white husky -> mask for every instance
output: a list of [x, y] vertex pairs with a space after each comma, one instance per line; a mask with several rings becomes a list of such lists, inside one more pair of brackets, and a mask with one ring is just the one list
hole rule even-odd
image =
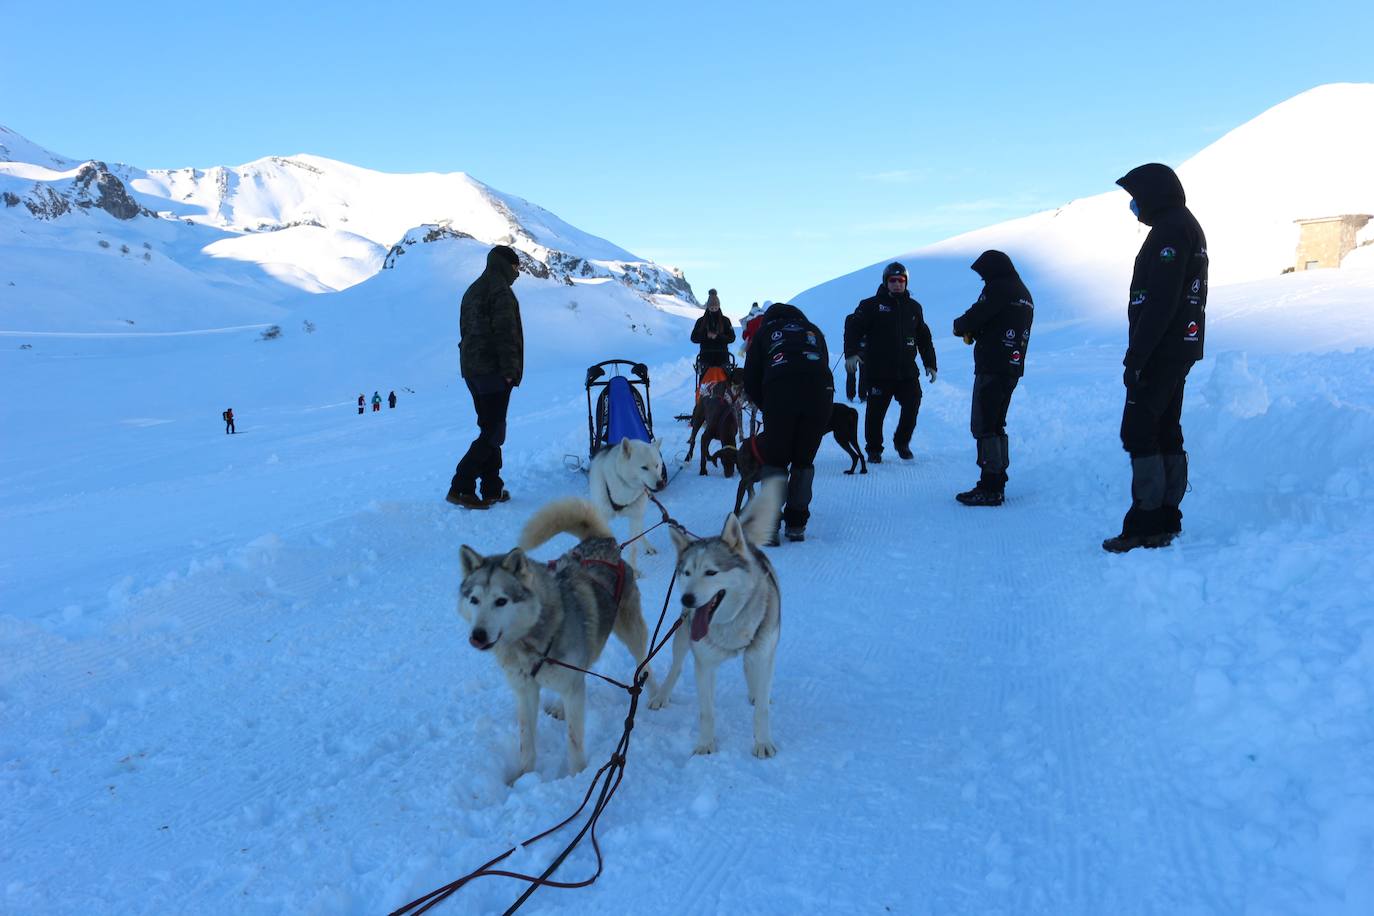
[[590, 463], [589, 479], [591, 500], [608, 522], [619, 515], [629, 518], [631, 542], [628, 561], [638, 574], [638, 551], [642, 540], [646, 554], [653, 555], [656, 551], [646, 538], [638, 538], [644, 532], [644, 517], [648, 501], [648, 493], [663, 489], [664, 464], [657, 444], [627, 438], [597, 453]]
[[[583, 673], [546, 661], [553, 658], [587, 670], [597, 660], [610, 634], [614, 633], [640, 663], [645, 659], [648, 633], [641, 611], [638, 586], [622, 561], [619, 548], [606, 524], [587, 501], [573, 498], [551, 502], [530, 519], [520, 536], [520, 546], [506, 553], [484, 556], [464, 544], [459, 553], [463, 575], [457, 610], [471, 625], [469, 641], [474, 648], [494, 655], [516, 696], [520, 746], [519, 775], [532, 771], [535, 761], [535, 727], [541, 687], [557, 692], [562, 698], [562, 711], [551, 706], [550, 713], [567, 717], [569, 772], [576, 773], [585, 766], [584, 737], [585, 682]], [[561, 532], [574, 534], [580, 542], [551, 565], [528, 558], [524, 551], [538, 546]]]
[[749, 503], [742, 516], [728, 515], [721, 536], [694, 540], [673, 526], [670, 530], [678, 554], [677, 566], [684, 620], [674, 637], [672, 667], [660, 689], [651, 696], [650, 707], [657, 710], [665, 705], [682, 669], [688, 645], [692, 650], [699, 703], [699, 738], [694, 753], [707, 755], [715, 750], [714, 687], [715, 671], [721, 663], [742, 652], [749, 699], [754, 708], [754, 756], [767, 758], [778, 752], [771, 738], [769, 719], [770, 690], [781, 623], [781, 594], [773, 566], [758, 546], [776, 531], [784, 484], [779, 477], [764, 482], [758, 496]]

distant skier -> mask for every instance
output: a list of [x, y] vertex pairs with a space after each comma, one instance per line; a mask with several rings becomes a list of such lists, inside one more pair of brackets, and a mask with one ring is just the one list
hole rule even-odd
[[895, 397], [901, 409], [893, 441], [897, 453], [903, 460], [914, 457], [909, 445], [917, 423], [922, 394], [916, 358], [919, 353], [929, 381], [933, 383], [937, 376], [936, 356], [930, 330], [924, 319], [922, 305], [909, 294], [907, 269], [900, 262], [892, 262], [883, 270], [882, 283], [875, 295], [860, 302], [847, 326], [844, 347], [846, 371], [857, 371], [861, 362], [867, 370], [868, 394], [865, 415], [865, 445], [869, 463], [882, 463], [883, 425], [888, 406]]
[[395, 409], [397, 401], [397, 396], [393, 389], [389, 394], [388, 399], [389, 409]]
[[974, 378], [970, 428], [977, 445], [977, 464], [981, 470], [980, 479], [974, 488], [956, 495], [957, 501], [970, 506], [998, 506], [1003, 503], [1009, 457], [1005, 423], [1011, 397], [1023, 373], [1034, 310], [1032, 297], [1008, 256], [1001, 251], [989, 250], [982, 253], [970, 267], [983, 278], [984, 287], [976, 302], [953, 323], [953, 333], [974, 346]]
[[378, 391], [374, 391], [371, 402], [373, 412], [377, 412], [380, 410], [381, 398]]
[[365, 412], [365, 394], [360, 393], [357, 400], [357, 411], [359, 415], [363, 415]]
[[222, 417], [226, 424], [225, 433], [230, 434], [236, 433], [234, 415], [231, 407], [222, 412]]
[[1194, 362], [1203, 357], [1209, 261], [1204, 232], [1186, 204], [1185, 191], [1175, 172], [1165, 164], [1151, 163], [1135, 168], [1116, 182], [1132, 196], [1131, 209], [1141, 223], [1152, 227], [1135, 259], [1128, 308], [1129, 343], [1123, 361], [1126, 396], [1120, 433], [1122, 444], [1132, 459], [1132, 504], [1123, 521], [1121, 534], [1103, 541], [1104, 550], [1123, 553], [1137, 547], [1165, 547], [1181, 530], [1181, 501], [1187, 489], [1188, 470], [1180, 419], [1186, 378]]

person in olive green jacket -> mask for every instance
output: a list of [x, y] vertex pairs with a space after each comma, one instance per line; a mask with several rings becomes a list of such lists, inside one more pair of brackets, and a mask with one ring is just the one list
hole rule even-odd
[[523, 333], [518, 301], [511, 288], [519, 273], [519, 257], [512, 248], [500, 244], [489, 251], [485, 270], [463, 295], [460, 314], [460, 368], [473, 400], [479, 433], [457, 465], [446, 501], [470, 509], [484, 509], [511, 498], [500, 476], [507, 413], [512, 389], [520, 384], [523, 373]]

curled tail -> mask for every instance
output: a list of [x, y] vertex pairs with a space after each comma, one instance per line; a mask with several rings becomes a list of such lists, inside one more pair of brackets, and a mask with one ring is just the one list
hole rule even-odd
[[748, 502], [739, 520], [746, 539], [754, 545], [760, 545], [776, 533], [784, 500], [787, 477], [783, 475], [767, 476], [760, 482], [758, 494]]
[[559, 533], [570, 533], [580, 541], [596, 537], [612, 537], [609, 527], [592, 505], [584, 499], [573, 497], [554, 501], [541, 508], [524, 526], [519, 539], [518, 546], [527, 552], [543, 544]]

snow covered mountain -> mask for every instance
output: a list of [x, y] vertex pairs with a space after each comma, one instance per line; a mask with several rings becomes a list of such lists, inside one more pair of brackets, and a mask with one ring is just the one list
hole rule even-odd
[[[1212, 288], [1277, 277], [1294, 263], [1299, 234], [1296, 219], [1351, 213], [1374, 213], [1374, 174], [1369, 151], [1374, 148], [1374, 83], [1322, 85], [1281, 103], [1235, 129], [1177, 167], [1191, 206], [1208, 235]], [[1037, 299], [1037, 330], [1043, 332], [1066, 324], [1119, 328], [1133, 258], [1146, 231], [1128, 211], [1129, 196], [1118, 188], [1047, 211], [970, 232], [927, 247], [895, 255], [912, 271], [911, 292], [941, 319], [937, 333], [944, 333], [945, 317], [960, 314], [976, 296], [980, 283], [968, 266], [981, 251], [994, 247], [1010, 254]], [[874, 294], [885, 259], [800, 293], [792, 300], [831, 327], [861, 298]], [[1106, 187], [1139, 162], [1130, 161], [1100, 182]], [[1362, 240], [1374, 240], [1374, 222], [1364, 230]], [[1075, 334], [1092, 333], [1092, 328], [1079, 327]]]
[[25, 290], [0, 294], [8, 325], [35, 330], [116, 330], [121, 318], [166, 329], [247, 320], [273, 321], [281, 318], [280, 307], [300, 307], [299, 292], [324, 293], [352, 287], [397, 264], [415, 244], [465, 239], [482, 245], [507, 244], [522, 252], [529, 275], [563, 284], [615, 281], [645, 301], [662, 296], [689, 306], [697, 302], [681, 271], [655, 264], [573, 226], [538, 205], [494, 189], [465, 174], [386, 174], [315, 156], [270, 157], [233, 168], [150, 170], [93, 160], [82, 162], [52, 153], [7, 128], [0, 128], [0, 245], [22, 276], [4, 278]]

